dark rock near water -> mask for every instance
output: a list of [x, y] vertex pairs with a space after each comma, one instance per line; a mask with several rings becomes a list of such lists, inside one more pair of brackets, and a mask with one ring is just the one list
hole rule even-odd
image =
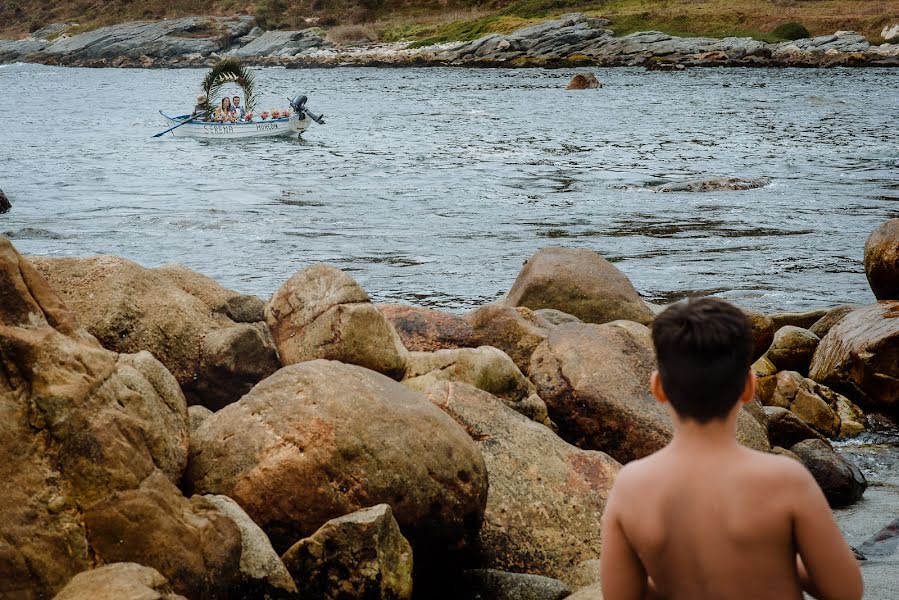
[[769, 438], [772, 445], [784, 448], [789, 448], [802, 441], [809, 439], [816, 439], [825, 440], [824, 436], [813, 429], [788, 409], [770, 406], [764, 408], [767, 419]]
[[456, 592], [458, 597], [474, 600], [561, 600], [570, 596], [571, 591], [563, 582], [539, 575], [506, 572], [489, 569], [474, 569], [463, 572], [459, 588]]
[[574, 76], [566, 87], [566, 89], [571, 90], [594, 89], [601, 88], [602, 84], [593, 73], [587, 72], [582, 73], [578, 73]]
[[809, 439], [793, 445], [790, 450], [798, 456], [809, 470], [821, 488], [832, 507], [840, 507], [849, 505], [860, 500], [867, 486], [867, 482], [864, 476], [858, 468], [835, 452], [828, 442], [818, 439]]
[[899, 218], [892, 218], [869, 235], [864, 248], [864, 262], [866, 275], [875, 297], [879, 300], [899, 300]]
[[1, 189], [0, 192], [0, 214], [7, 212], [12, 208], [11, 204], [5, 194]]

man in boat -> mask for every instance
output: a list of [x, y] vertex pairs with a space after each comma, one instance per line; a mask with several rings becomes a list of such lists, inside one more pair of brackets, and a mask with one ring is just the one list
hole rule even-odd
[[240, 104], [240, 97], [234, 95], [232, 105], [232, 111], [239, 122], [241, 120], [245, 117], [245, 110]]
[[206, 94], [199, 94], [196, 99], [196, 104], [191, 115], [192, 118], [195, 118], [206, 115], [207, 111], [205, 107], [207, 99]]

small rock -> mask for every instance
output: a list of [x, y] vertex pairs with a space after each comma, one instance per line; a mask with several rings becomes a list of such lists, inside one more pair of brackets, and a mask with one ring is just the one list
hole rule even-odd
[[717, 178], [697, 180], [691, 180], [667, 183], [653, 187], [654, 191], [661, 192], [704, 192], [727, 191], [738, 191], [749, 190], [763, 187], [769, 184], [770, 179], [765, 177], [748, 179], [744, 178], [730, 177], [725, 178]]
[[805, 329], [788, 325], [777, 330], [772, 343], [767, 352], [768, 359], [781, 371], [795, 371], [806, 374], [820, 339], [816, 335]]
[[301, 600], [351, 600], [358, 599], [409, 600], [412, 596], [413, 553], [409, 542], [404, 538], [389, 506], [381, 504], [328, 521], [311, 536], [299, 541], [285, 552], [282, 559], [297, 585]]
[[899, 218], [894, 218], [887, 221], [872, 233], [867, 239], [864, 249], [864, 260], [865, 272], [871, 288], [877, 300], [899, 300]]
[[822, 435], [813, 429], [791, 411], [780, 407], [769, 406], [764, 408], [767, 419], [769, 438], [772, 446], [779, 446], [783, 448], [789, 448], [802, 441], [809, 439], [825, 439]]
[[841, 395], [838, 395], [833, 407], [840, 420], [839, 432], [836, 437], [843, 439], [856, 436], [870, 428], [868, 420], [862, 410], [847, 398]]
[[771, 317], [774, 323], [775, 331], [787, 326], [792, 326], [807, 329], [811, 327], [828, 313], [828, 309], [818, 309], [816, 310], [801, 312], [792, 312], [772, 313]]
[[534, 311], [539, 317], [553, 325], [560, 325], [566, 323], [579, 323], [583, 321], [574, 316], [556, 309], [539, 309]]
[[562, 600], [570, 596], [571, 591], [563, 582], [543, 576], [528, 574], [512, 573], [488, 569], [463, 570], [461, 588], [457, 593], [457, 597], [469, 598], [473, 600]]
[[8, 212], [11, 208], [11, 204], [6, 196], [1, 189], [0, 192], [0, 214]]
[[75, 575], [63, 589], [55, 596], [53, 600], [122, 600], [126, 599], [143, 600], [186, 600], [183, 596], [177, 595], [164, 577], [155, 569], [134, 563], [124, 563], [120, 562], [107, 565]]
[[577, 73], [571, 80], [565, 89], [572, 90], [592, 89], [603, 88], [602, 83], [597, 79], [593, 73], [587, 72]]
[[236, 323], [253, 323], [265, 321], [265, 304], [261, 299], [256, 296], [250, 295], [238, 295], [228, 298], [225, 302], [222, 308], [225, 315]]
[[789, 449], [798, 456], [809, 470], [821, 488], [833, 508], [846, 506], [860, 500], [867, 486], [867, 482], [864, 476], [858, 468], [835, 452], [828, 442], [817, 439], [809, 439], [796, 444]]

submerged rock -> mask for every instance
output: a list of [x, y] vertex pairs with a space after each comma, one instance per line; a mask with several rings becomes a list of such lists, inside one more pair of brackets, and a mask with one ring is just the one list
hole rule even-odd
[[704, 192], [727, 191], [737, 191], [748, 190], [763, 187], [769, 184], [770, 179], [765, 177], [759, 178], [748, 178], [729, 177], [725, 178], [716, 178], [673, 182], [662, 184], [657, 186], [653, 186], [654, 191], [661, 192]]
[[542, 248], [530, 258], [518, 276], [505, 301], [508, 306], [523, 306], [535, 310], [549, 308], [560, 310], [589, 323], [602, 323], [623, 319], [645, 324], [653, 320], [652, 312], [639, 296], [627, 277], [600, 255], [591, 250], [555, 247]]
[[389, 506], [382, 504], [328, 521], [311, 536], [299, 541], [284, 553], [283, 560], [297, 584], [300, 599], [308, 600], [351, 600], [356, 599], [411, 600], [413, 588], [413, 553], [409, 543], [403, 536]]
[[360, 367], [320, 359], [286, 367], [265, 380], [237, 402], [206, 418], [193, 435], [189, 465], [183, 482], [198, 493], [224, 494], [234, 499], [267, 534], [279, 552], [312, 533], [328, 520], [380, 503], [389, 503], [404, 532], [411, 540], [437, 549], [462, 543], [478, 529], [486, 502], [487, 474], [481, 454], [464, 430], [423, 396], [382, 375]]
[[864, 251], [864, 263], [866, 275], [873, 293], [878, 300], [899, 300], [899, 218], [894, 218], [887, 221], [870, 234], [865, 244]]
[[566, 87], [566, 89], [571, 90], [594, 89], [601, 88], [602, 84], [593, 73], [587, 72], [576, 73]]
[[335, 268], [325, 265], [316, 265], [299, 271], [276, 291], [266, 308], [265, 314], [282, 362], [287, 365], [318, 359], [335, 360], [364, 367], [400, 380], [405, 373], [407, 352], [393, 327], [371, 302], [369, 296], [350, 276]]
[[176, 594], [166, 579], [155, 569], [132, 563], [114, 563], [75, 575], [68, 583], [53, 599], [58, 600], [186, 600], [183, 596]]

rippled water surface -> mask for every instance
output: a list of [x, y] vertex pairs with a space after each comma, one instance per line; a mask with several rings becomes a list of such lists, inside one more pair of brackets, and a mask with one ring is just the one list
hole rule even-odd
[[[180, 261], [234, 289], [268, 296], [299, 267], [325, 261], [351, 272], [375, 298], [460, 309], [497, 298], [509, 288], [525, 259], [541, 246], [588, 246], [616, 263], [647, 299], [666, 300], [694, 292], [716, 292], [761, 309], [794, 309], [872, 300], [861, 265], [864, 238], [884, 219], [899, 216], [898, 73], [884, 70], [695, 70], [682, 73], [646, 73], [641, 70], [597, 70], [605, 89], [581, 92], [563, 90], [571, 71], [409, 69], [257, 70], [262, 108], [283, 107], [285, 96], [306, 93], [312, 110], [326, 113], [327, 126], [313, 126], [301, 140], [210, 142], [150, 135], [163, 129], [157, 109], [188, 110], [205, 72], [194, 70], [94, 70], [17, 65], [0, 68], [7, 114], [0, 125], [0, 186], [14, 203], [12, 212], [0, 216], [0, 227], [23, 252], [60, 255], [117, 254], [151, 265]], [[769, 187], [744, 192], [658, 194], [643, 186], [664, 181], [707, 176], [772, 177]]]

